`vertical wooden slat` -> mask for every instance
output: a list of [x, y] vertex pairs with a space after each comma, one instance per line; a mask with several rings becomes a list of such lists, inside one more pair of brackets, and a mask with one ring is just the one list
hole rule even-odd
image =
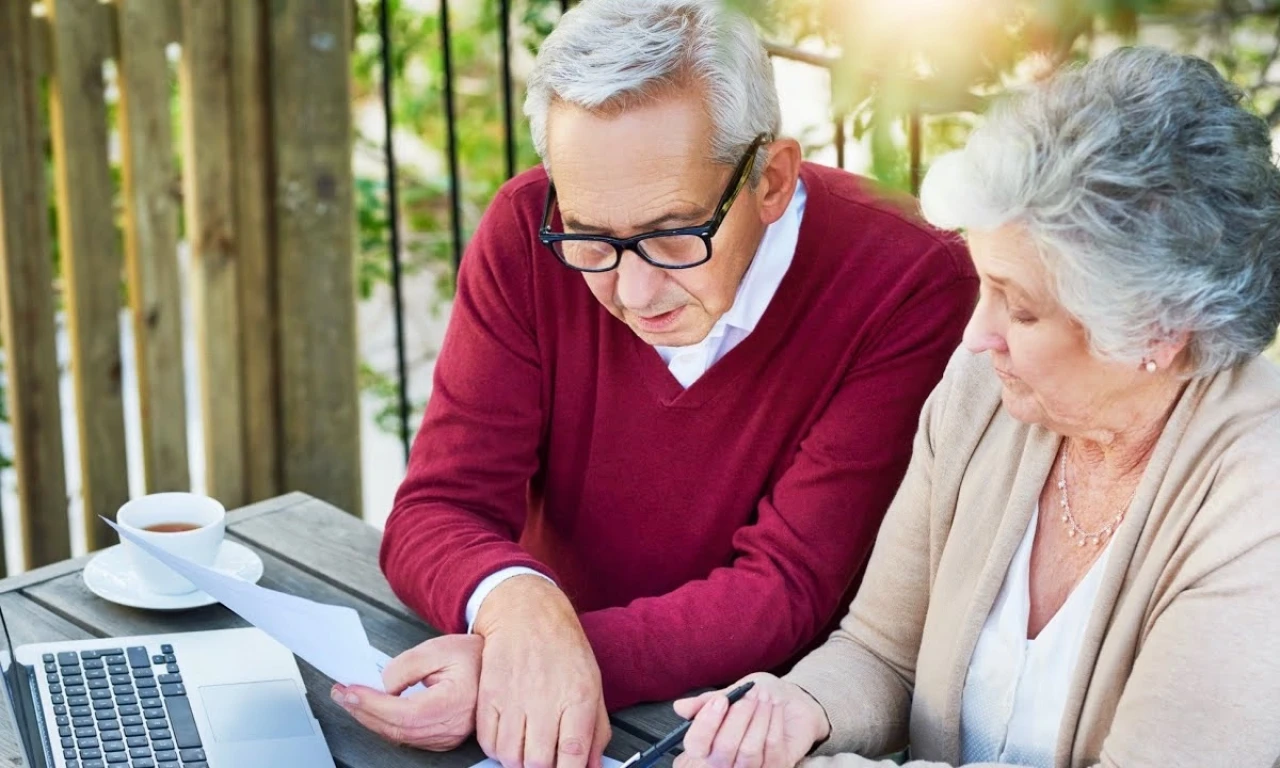
[[[0, 324], [3, 330], [5, 361], [24, 556], [27, 567], [36, 567], [67, 558], [71, 554], [62, 434], [52, 283], [52, 263], [47, 219], [48, 203], [32, 42], [35, 38], [29, 0], [0, 0], [0, 95]], [[0, 530], [0, 574], [7, 572], [2, 534]]]
[[238, 265], [244, 391], [245, 448], [247, 503], [269, 498], [284, 492], [280, 482], [279, 443], [280, 430], [275, 296], [276, 282], [270, 216], [271, 143], [266, 41], [264, 30], [266, 8], [263, 0], [236, 0], [231, 3], [231, 69], [234, 143], [235, 219]]
[[111, 518], [128, 497], [126, 453], [122, 398], [118, 316], [122, 267], [113, 220], [113, 192], [108, 162], [107, 125], [102, 72], [106, 36], [101, 28], [105, 16], [97, 0], [47, 0], [54, 40], [51, 88], [51, 111], [59, 216], [59, 237], [68, 290], [67, 300], [78, 423], [87, 539], [90, 550], [102, 547], [116, 539], [110, 528], [96, 518], [101, 515]]
[[190, 489], [182, 344], [181, 294], [177, 257], [180, 182], [173, 160], [169, 67], [166, 57], [165, 9], [171, 0], [120, 0], [118, 7], [120, 108], [125, 200], [125, 239], [138, 375], [146, 492]]
[[283, 480], [286, 489], [306, 491], [354, 514], [359, 514], [361, 499], [354, 270], [354, 207], [351, 159], [350, 66], [348, 45], [351, 21], [349, 0], [272, 0], [270, 29], [275, 180], [276, 243], [279, 288]]
[[207, 485], [208, 492], [229, 507], [246, 503], [245, 481], [242, 365], [240, 355], [241, 331], [239, 314], [237, 253], [232, 164], [241, 160], [232, 155], [231, 78], [229, 55], [230, 35], [227, 0], [184, 0], [182, 7], [183, 50], [179, 72], [183, 109], [187, 236], [191, 247], [194, 302], [202, 393]]

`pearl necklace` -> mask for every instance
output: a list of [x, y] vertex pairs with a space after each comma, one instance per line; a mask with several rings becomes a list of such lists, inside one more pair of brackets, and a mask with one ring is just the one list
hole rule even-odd
[[1132, 502], [1137, 490], [1136, 486], [1120, 512], [1110, 521], [1100, 529], [1091, 533], [1084, 530], [1073, 516], [1068, 500], [1066, 463], [1067, 451], [1064, 444], [1060, 466], [1060, 478], [1057, 484], [1060, 494], [1061, 521], [1066, 524], [1068, 537], [1076, 541], [1078, 546], [1083, 547], [1087, 543], [1096, 547], [1108, 539], [1123, 521], [1128, 508]]

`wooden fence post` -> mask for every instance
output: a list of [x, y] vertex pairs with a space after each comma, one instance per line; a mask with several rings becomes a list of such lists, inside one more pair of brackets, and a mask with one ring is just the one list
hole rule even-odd
[[[20, 515], [26, 567], [37, 567], [71, 556], [61, 421], [50, 242], [47, 223], [48, 205], [37, 82], [32, 45], [35, 38], [29, 0], [0, 0], [0, 97], [0, 310]], [[0, 531], [0, 576], [7, 572], [3, 536]]]
[[183, 51], [180, 72], [183, 113], [187, 224], [192, 257], [194, 303], [202, 389], [207, 485], [209, 493], [229, 507], [245, 504], [245, 453], [239, 286], [235, 224], [233, 164], [241, 160], [232, 154], [230, 35], [228, 0], [184, 0], [182, 7]]
[[122, 397], [119, 316], [122, 269], [114, 221], [113, 192], [108, 161], [107, 125], [102, 68], [108, 41], [99, 0], [46, 0], [54, 41], [50, 107], [56, 175], [60, 245], [67, 288], [67, 304], [78, 421], [87, 542], [91, 551], [109, 544], [116, 536], [97, 516], [112, 518], [129, 496]]
[[137, 366], [146, 492], [190, 490], [187, 436], [180, 283], [177, 258], [180, 179], [174, 164], [170, 109], [171, 91], [166, 46], [170, 39], [165, 8], [171, 0], [118, 0], [120, 127], [122, 143], [125, 210], [125, 240]]

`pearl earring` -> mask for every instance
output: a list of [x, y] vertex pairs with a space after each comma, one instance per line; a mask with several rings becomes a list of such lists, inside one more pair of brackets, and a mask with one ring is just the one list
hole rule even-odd
[[1157, 369], [1157, 363], [1153, 360], [1147, 360], [1144, 365], [1145, 369], [1148, 373], [1154, 373]]

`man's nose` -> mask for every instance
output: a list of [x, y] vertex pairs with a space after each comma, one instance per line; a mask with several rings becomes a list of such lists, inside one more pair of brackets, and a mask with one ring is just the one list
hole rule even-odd
[[619, 304], [627, 309], [640, 310], [650, 307], [660, 294], [662, 286], [667, 277], [664, 270], [654, 266], [645, 261], [635, 252], [629, 250], [624, 252], [617, 270], [616, 294]]

